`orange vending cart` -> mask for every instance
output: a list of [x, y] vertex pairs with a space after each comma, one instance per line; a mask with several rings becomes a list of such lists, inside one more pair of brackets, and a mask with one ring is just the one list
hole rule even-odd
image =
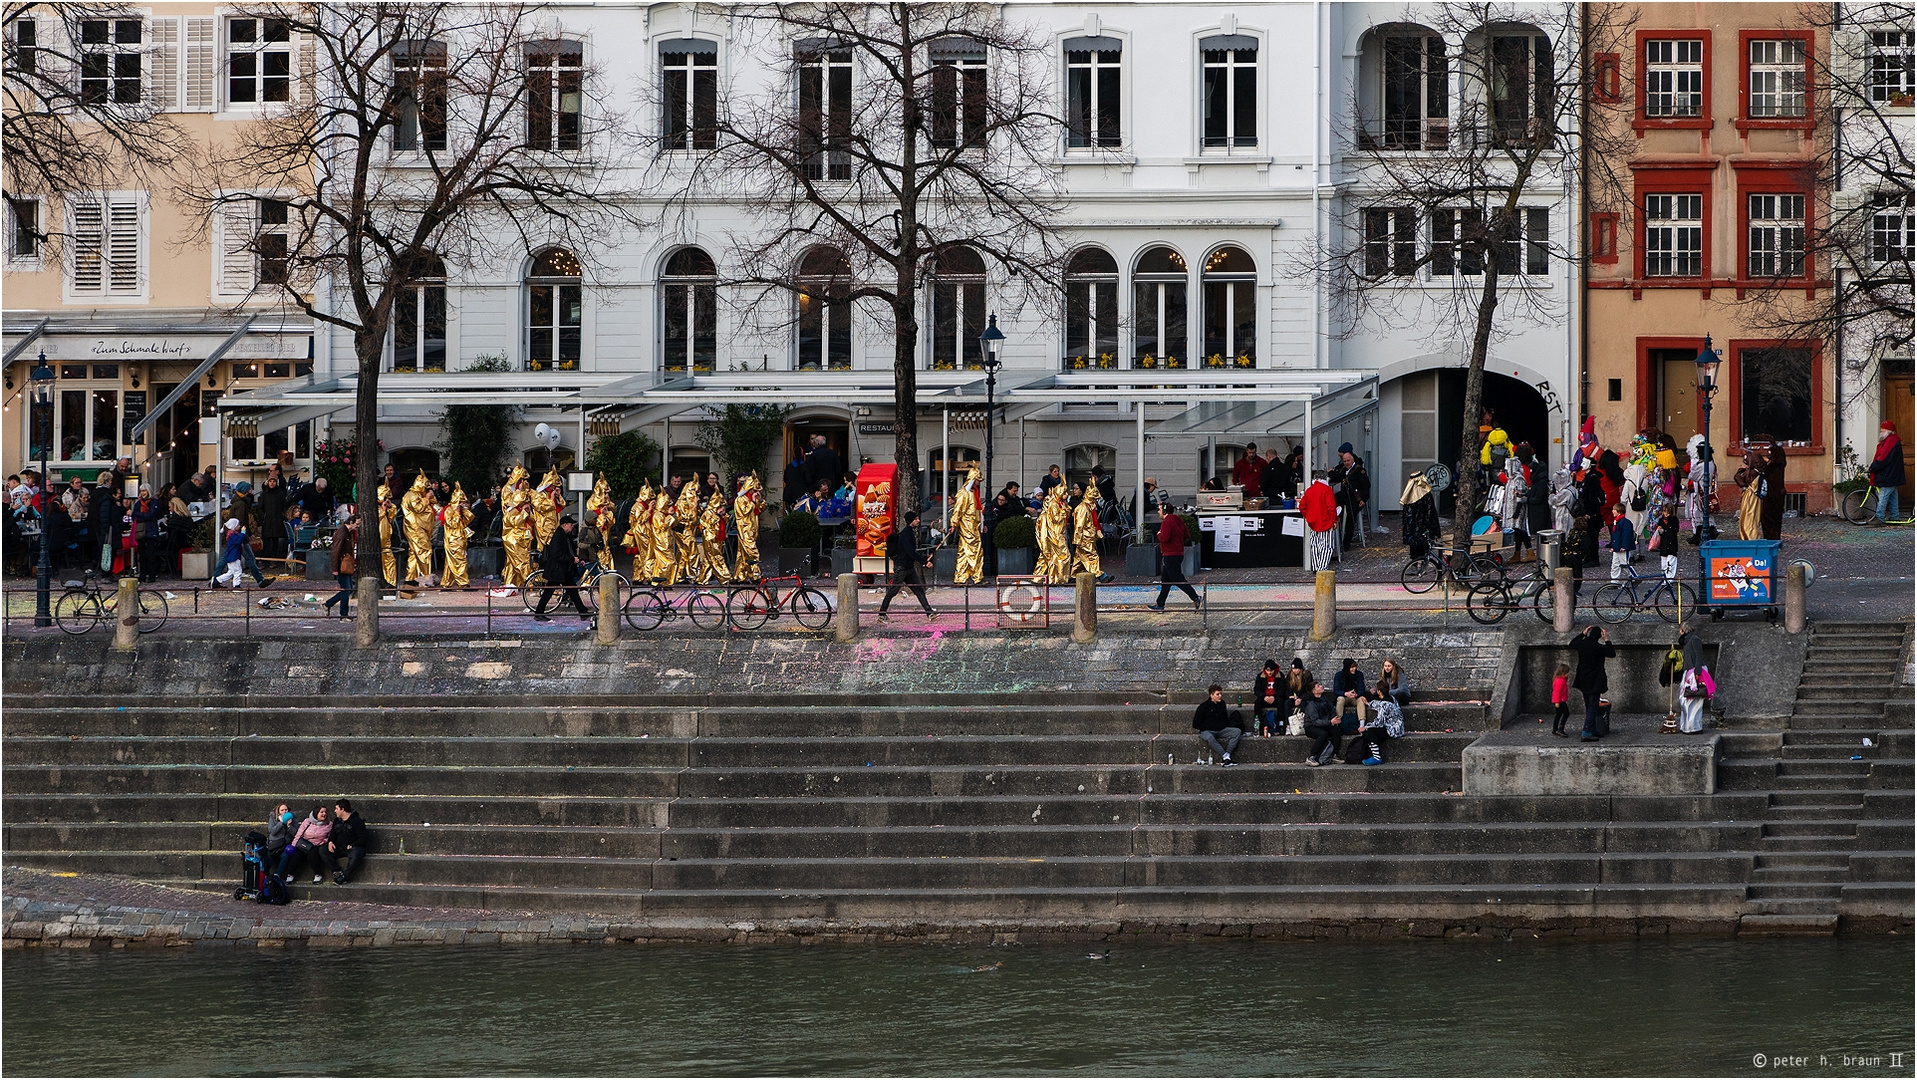
[[886, 541], [894, 527], [894, 518], [897, 464], [867, 464], [862, 466], [855, 480], [856, 505], [855, 510], [856, 544], [854, 573], [884, 576], [887, 571], [886, 560]]

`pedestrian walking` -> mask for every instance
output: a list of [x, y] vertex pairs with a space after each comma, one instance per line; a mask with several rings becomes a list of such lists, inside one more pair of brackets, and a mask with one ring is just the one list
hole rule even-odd
[[353, 592], [357, 561], [356, 551], [358, 527], [353, 504], [345, 503], [338, 508], [345, 518], [334, 531], [330, 551], [332, 571], [338, 585], [338, 592], [326, 601], [325, 607], [329, 612], [336, 602], [339, 606], [339, 619], [348, 619], [348, 606]]
[[1615, 647], [1604, 629], [1593, 624], [1571, 644], [1579, 659], [1573, 685], [1582, 693], [1585, 707], [1585, 718], [1581, 736], [1582, 741], [1593, 741], [1608, 733], [1608, 716], [1601, 714], [1601, 704], [1609, 683], [1604, 661], [1616, 655]]
[[1880, 424], [1878, 446], [1868, 472], [1870, 481], [1878, 487], [1879, 494], [1872, 524], [1885, 525], [1899, 517], [1899, 488], [1907, 481], [1900, 438], [1892, 421], [1887, 420]]
[[[889, 605], [902, 589], [910, 589], [919, 601], [927, 618], [932, 618], [937, 614], [930, 604], [919, 574], [921, 562], [917, 552], [917, 526], [920, 515], [915, 511], [908, 511], [904, 516], [902, 526], [887, 538], [886, 558], [892, 572], [891, 581], [881, 602], [879, 616], [881, 621], [887, 620]], [[923, 565], [930, 565], [929, 556]]]
[[1299, 507], [1310, 533], [1307, 543], [1307, 568], [1312, 571], [1328, 570], [1339, 553], [1337, 532], [1338, 520], [1337, 498], [1328, 481], [1326, 470], [1313, 470], [1311, 483], [1299, 499]]
[[1192, 599], [1195, 609], [1202, 609], [1202, 601], [1198, 593], [1187, 583], [1182, 571], [1185, 547], [1189, 540], [1188, 531], [1181, 515], [1173, 513], [1168, 499], [1161, 499], [1159, 504], [1162, 518], [1158, 535], [1161, 586], [1157, 599], [1150, 607], [1155, 611], [1163, 611], [1171, 589], [1176, 587]]

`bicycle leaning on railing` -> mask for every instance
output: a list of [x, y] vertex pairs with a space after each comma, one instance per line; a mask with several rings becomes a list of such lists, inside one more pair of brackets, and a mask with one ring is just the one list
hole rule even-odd
[[[89, 568], [84, 573], [82, 581], [67, 581], [65, 591], [56, 602], [53, 609], [54, 622], [64, 632], [71, 635], [85, 634], [101, 622], [116, 619], [118, 592], [105, 588], [95, 572]], [[167, 603], [163, 593], [139, 589], [136, 593], [139, 609], [139, 633], [151, 633], [159, 629], [167, 620]]]
[[647, 631], [658, 628], [665, 621], [684, 615], [697, 627], [704, 629], [722, 629], [727, 621], [725, 601], [713, 589], [695, 586], [680, 588], [675, 594], [668, 587], [646, 587], [636, 588], [623, 604], [624, 619], [636, 630]]
[[1410, 593], [1421, 594], [1429, 591], [1447, 576], [1467, 591], [1482, 580], [1503, 577], [1504, 571], [1501, 561], [1492, 555], [1481, 552], [1473, 553], [1468, 548], [1456, 547], [1445, 548], [1434, 544], [1429, 547], [1425, 555], [1408, 560], [1402, 568], [1400, 578], [1402, 586]]
[[1627, 563], [1628, 578], [1606, 582], [1597, 589], [1593, 596], [1593, 606], [1598, 619], [1611, 623], [1620, 623], [1645, 610], [1655, 610], [1666, 622], [1677, 624], [1684, 615], [1697, 611], [1696, 591], [1689, 585], [1661, 575], [1647, 576], [1638, 574], [1636, 568]]
[[[764, 578], [753, 584], [735, 587], [727, 598], [725, 611], [733, 626], [741, 630], [755, 630], [770, 620], [780, 617], [781, 609], [786, 609], [799, 624], [810, 629], [823, 629], [830, 623], [833, 613], [831, 602], [824, 593], [816, 588], [803, 585], [801, 575]], [[779, 585], [787, 582], [790, 586], [782, 596]]]
[[1484, 577], [1472, 586], [1466, 597], [1466, 608], [1472, 619], [1484, 625], [1496, 624], [1512, 611], [1528, 607], [1542, 621], [1548, 624], [1554, 621], [1554, 602], [1551, 579], [1547, 576], [1545, 563], [1537, 562], [1524, 574], [1508, 577], [1501, 574]]

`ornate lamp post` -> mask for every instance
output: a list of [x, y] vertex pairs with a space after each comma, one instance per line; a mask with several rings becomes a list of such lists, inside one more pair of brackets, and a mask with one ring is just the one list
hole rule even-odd
[[37, 628], [51, 626], [51, 583], [49, 511], [51, 501], [49, 461], [52, 432], [52, 412], [55, 374], [41, 349], [36, 365], [30, 372], [31, 399], [36, 412], [46, 417], [46, 437], [41, 440], [40, 455], [41, 531], [37, 564], [36, 601], [34, 624]]
[[993, 437], [995, 414], [995, 391], [996, 373], [1002, 363], [1001, 353], [1006, 336], [996, 326], [996, 315], [989, 315], [988, 325], [980, 337], [982, 364], [987, 376], [988, 402], [984, 475], [985, 489], [981, 494], [989, 502], [994, 496], [992, 471], [993, 453]]
[[[1708, 333], [1703, 346], [1695, 359], [1697, 374], [1697, 391], [1702, 403], [1704, 419], [1703, 427], [1704, 445], [1707, 461], [1707, 483], [1714, 488], [1717, 469], [1710, 445], [1710, 426], [1713, 397], [1718, 390], [1717, 375], [1722, 356], [1712, 348], [1711, 338]], [[1699, 500], [1704, 519], [1699, 528], [1699, 539], [1703, 541], [1714, 540], [1718, 535], [1714, 520], [1709, 512], [1711, 491], [1708, 487]]]

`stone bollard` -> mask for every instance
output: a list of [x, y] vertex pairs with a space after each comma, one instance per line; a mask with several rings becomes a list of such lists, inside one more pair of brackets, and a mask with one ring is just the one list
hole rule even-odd
[[356, 646], [360, 648], [374, 648], [378, 642], [378, 600], [382, 583], [378, 575], [367, 575], [359, 577], [356, 583], [356, 602], [359, 609], [356, 613], [355, 636]]
[[621, 616], [618, 591], [619, 579], [611, 574], [604, 574], [597, 579], [598, 613], [595, 628], [595, 643], [604, 646], [615, 645], [619, 639]]
[[858, 585], [856, 574], [840, 574], [837, 579], [837, 605], [835, 631], [835, 639], [843, 644], [855, 641], [859, 634]]
[[1072, 639], [1075, 643], [1087, 644], [1095, 639], [1097, 626], [1096, 599], [1097, 595], [1096, 578], [1091, 573], [1079, 573], [1075, 579], [1075, 597]]
[[1788, 567], [1784, 595], [1784, 621], [1786, 632], [1799, 635], [1804, 632], [1807, 620], [1806, 598], [1807, 578], [1805, 564], [1793, 563]]
[[116, 617], [112, 649], [123, 651], [133, 651], [137, 646], [139, 617], [138, 584], [137, 579], [123, 578], [118, 580], [116, 600]]
[[1315, 572], [1314, 611], [1310, 639], [1316, 641], [1326, 640], [1336, 635], [1336, 571], [1326, 569]]
[[1556, 633], [1563, 634], [1572, 633], [1574, 626], [1575, 597], [1572, 591], [1572, 572], [1570, 568], [1562, 566], [1553, 571], [1553, 626]]

